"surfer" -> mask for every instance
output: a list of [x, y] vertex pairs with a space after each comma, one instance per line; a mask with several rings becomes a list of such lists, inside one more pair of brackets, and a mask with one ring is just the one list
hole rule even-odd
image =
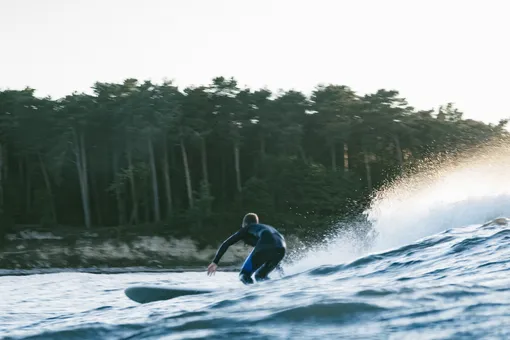
[[259, 217], [254, 213], [249, 213], [244, 216], [240, 230], [233, 234], [221, 244], [212, 262], [208, 267], [208, 276], [214, 274], [221, 258], [230, 246], [242, 240], [246, 244], [255, 247], [246, 259], [240, 271], [239, 276], [240, 280], [245, 284], [250, 284], [254, 283], [252, 277], [253, 273], [256, 281], [262, 281], [268, 279], [267, 275], [277, 268], [281, 271], [280, 263], [285, 256], [286, 248], [285, 238], [273, 227], [269, 225], [259, 223]]

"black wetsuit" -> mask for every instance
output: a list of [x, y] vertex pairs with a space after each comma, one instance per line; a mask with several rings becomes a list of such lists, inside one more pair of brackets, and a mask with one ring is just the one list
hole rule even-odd
[[246, 284], [254, 283], [251, 277], [255, 272], [255, 279], [259, 281], [267, 279], [267, 275], [277, 267], [285, 255], [286, 249], [285, 239], [276, 229], [269, 225], [252, 223], [244, 227], [224, 241], [218, 250], [213, 260], [214, 264], [218, 264], [222, 256], [230, 246], [242, 240], [246, 244], [255, 247], [245, 261], [242, 267], [239, 275], [242, 282]]

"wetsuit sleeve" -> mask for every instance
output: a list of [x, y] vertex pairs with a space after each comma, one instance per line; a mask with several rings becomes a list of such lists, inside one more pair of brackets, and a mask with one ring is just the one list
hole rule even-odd
[[243, 239], [247, 231], [247, 228], [243, 228], [239, 230], [239, 231], [232, 235], [222, 243], [215, 256], [212, 262], [218, 265], [219, 262], [221, 258], [230, 246], [234, 244]]

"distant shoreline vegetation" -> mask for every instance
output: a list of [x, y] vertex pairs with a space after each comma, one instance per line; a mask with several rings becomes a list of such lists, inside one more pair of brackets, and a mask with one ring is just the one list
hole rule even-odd
[[94, 83], [92, 94], [74, 93], [58, 100], [34, 97], [34, 89], [0, 91], [0, 233], [5, 234], [16, 224], [37, 224], [45, 228], [60, 225], [91, 231], [98, 227], [139, 226], [141, 232], [149, 224], [174, 235], [189, 236], [202, 242], [214, 244], [239, 227], [241, 217], [248, 211], [258, 212], [261, 219], [299, 237], [318, 237], [338, 219], [357, 215], [365, 209], [372, 193], [383, 184], [397, 177], [422, 159], [455, 153], [492, 140], [508, 137], [505, 119], [495, 125], [467, 119], [450, 102], [434, 111], [415, 110], [397, 91], [382, 90], [361, 97], [348, 87], [336, 85], [317, 86], [309, 97], [294, 89], [276, 94], [264, 89], [240, 88], [234, 78], [217, 77], [209, 85], [179, 89], [170, 82], [159, 84], [128, 79], [121, 83]]

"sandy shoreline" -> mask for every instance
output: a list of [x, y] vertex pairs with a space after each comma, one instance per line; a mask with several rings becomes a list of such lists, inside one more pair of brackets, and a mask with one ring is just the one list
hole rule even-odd
[[[156, 235], [152, 236], [131, 234], [120, 237], [112, 237], [111, 231], [81, 232], [62, 228], [54, 232], [20, 228], [17, 232], [7, 234], [0, 248], [0, 275], [29, 275], [70, 271], [77, 272], [100, 273], [151, 272], [205, 271], [208, 265], [213, 259], [218, 246], [201, 246], [191, 238], [177, 238], [167, 235]], [[223, 257], [220, 263], [220, 270], [237, 270], [252, 248], [240, 243], [230, 247]]]

